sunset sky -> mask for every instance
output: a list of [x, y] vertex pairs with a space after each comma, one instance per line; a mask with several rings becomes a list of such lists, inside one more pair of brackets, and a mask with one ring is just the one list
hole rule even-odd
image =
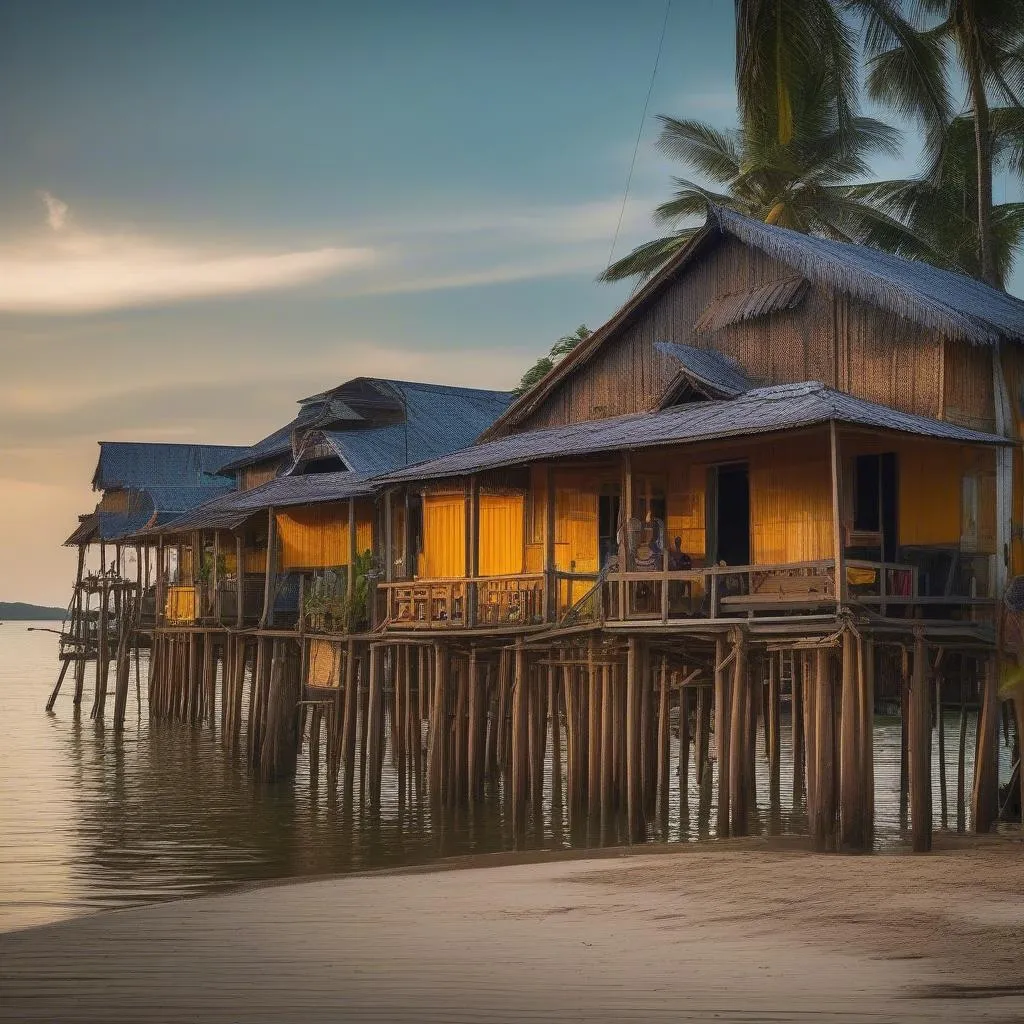
[[[593, 281], [607, 262], [665, 11], [664, 1], [487, 3], [141, 2], [10, 0], [0, 7], [0, 347], [0, 599], [65, 604], [74, 555], [59, 545], [97, 498], [89, 489], [99, 438], [250, 443], [291, 417], [296, 399], [362, 373], [505, 388], [555, 339], [584, 322], [596, 328], [629, 293]], [[652, 233], [649, 210], [668, 193], [673, 168], [653, 150], [657, 113], [734, 123], [732, 0], [675, 0], [615, 253], [620, 256]], [[917, 153], [911, 140], [904, 165], [879, 166], [881, 174], [912, 171]]]

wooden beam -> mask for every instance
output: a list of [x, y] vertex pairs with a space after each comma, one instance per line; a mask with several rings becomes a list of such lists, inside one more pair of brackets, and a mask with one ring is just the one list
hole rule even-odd
[[267, 552], [264, 587], [263, 607], [260, 622], [260, 628], [266, 628], [273, 623], [273, 595], [275, 572], [276, 548], [276, 518], [274, 506], [270, 506], [268, 510], [268, 523]]
[[835, 564], [835, 596], [837, 604], [837, 612], [842, 611], [845, 591], [845, 559], [841, 513], [842, 508], [841, 497], [841, 464], [836, 422], [831, 420], [830, 427], [831, 478], [832, 500], [833, 537]]
[[241, 630], [244, 625], [244, 542], [241, 534], [236, 534], [236, 627]]

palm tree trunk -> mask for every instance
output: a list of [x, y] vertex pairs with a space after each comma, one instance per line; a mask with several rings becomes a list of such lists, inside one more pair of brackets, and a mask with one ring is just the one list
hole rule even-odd
[[995, 262], [991, 220], [993, 204], [991, 140], [989, 110], [979, 61], [976, 57], [969, 60], [969, 85], [974, 115], [977, 179], [979, 254], [983, 281], [996, 288], [1002, 288]]

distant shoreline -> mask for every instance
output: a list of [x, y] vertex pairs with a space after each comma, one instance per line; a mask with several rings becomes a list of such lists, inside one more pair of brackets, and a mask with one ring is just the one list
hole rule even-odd
[[63, 621], [67, 615], [67, 609], [50, 606], [43, 606], [22, 602], [0, 602], [0, 621]]

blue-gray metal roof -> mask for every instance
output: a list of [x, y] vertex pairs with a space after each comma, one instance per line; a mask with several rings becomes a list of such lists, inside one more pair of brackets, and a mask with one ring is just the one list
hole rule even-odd
[[336, 472], [279, 477], [253, 489], [223, 495], [165, 523], [159, 524], [159, 532], [172, 533], [204, 529], [235, 529], [253, 515], [272, 507], [278, 508], [343, 500], [373, 494], [373, 486], [363, 475], [351, 472]]
[[729, 210], [715, 207], [711, 218], [727, 233], [794, 268], [810, 280], [820, 282], [896, 314], [975, 344], [994, 344], [1002, 337], [1024, 341], [1024, 301], [970, 277], [893, 255], [866, 246], [838, 242], [763, 223]]
[[578, 423], [505, 436], [423, 464], [395, 471], [375, 481], [378, 485], [452, 477], [535, 461], [782, 431], [836, 421], [842, 423], [968, 443], [1009, 444], [1008, 439], [897, 410], [830, 389], [817, 381], [753, 389], [733, 399], [688, 403], [661, 411]]
[[393, 381], [384, 381], [399, 393], [405, 410], [405, 422], [378, 427], [355, 426], [346, 430], [324, 432], [325, 438], [337, 454], [352, 471], [369, 475], [377, 475], [411, 464], [438, 457], [472, 444], [483, 431], [507, 406], [512, 397], [510, 393]]
[[751, 381], [733, 360], [723, 353], [710, 349], [702, 349], [683, 344], [670, 342], [655, 342], [655, 348], [677, 361], [680, 365], [682, 372], [696, 383], [712, 393], [711, 397], [734, 397], [752, 388]]
[[[367, 427], [358, 416], [340, 416], [341, 420], [351, 420], [352, 426], [343, 430], [324, 430], [325, 437], [351, 471], [368, 474], [382, 473], [403, 465], [436, 457], [469, 445], [505, 410], [514, 396], [508, 392], [378, 378], [357, 378], [347, 384], [369, 383], [390, 400], [401, 404], [406, 423]], [[226, 472], [282, 455], [291, 455], [291, 436], [294, 431], [317, 422], [327, 405], [334, 407], [340, 402], [333, 389], [303, 400], [303, 408], [296, 418], [221, 467]]]
[[99, 458], [92, 482], [94, 489], [101, 490], [120, 488], [142, 488], [151, 486], [196, 487], [224, 485], [225, 480], [217, 475], [220, 468], [227, 460], [245, 451], [241, 446], [141, 442], [117, 442], [101, 441]]

